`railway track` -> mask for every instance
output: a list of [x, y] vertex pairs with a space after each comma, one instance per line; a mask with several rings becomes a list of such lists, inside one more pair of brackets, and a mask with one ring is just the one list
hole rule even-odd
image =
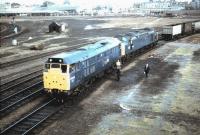
[[12, 81], [20, 80], [22, 78], [27, 76], [25, 75], [32, 74], [30, 73], [35, 72], [41, 70], [42, 72], [43, 66], [39, 65], [35, 66], [34, 65], [34, 69], [30, 69], [30, 68], [24, 71], [25, 70], [19, 71], [16, 73], [17, 72], [10, 73], [7, 75], [1, 75], [1, 82], [0, 86], [2, 87], [6, 87], [6, 85], [9, 85], [10, 81], [12, 84]]
[[[75, 44], [63, 49], [55, 50], [56, 51], [47, 52], [40, 54], [32, 56], [25, 57], [24, 56], [22, 60], [21, 58], [16, 60], [6, 62], [2, 63], [4, 62], [1, 63], [1, 68], [5, 68], [10, 67], [14, 65], [20, 64], [25, 62], [41, 58], [45, 57], [59, 53], [71, 50], [76, 48], [79, 47], [83, 46], [92, 42], [93, 41], [87, 41], [89, 42]], [[62, 43], [65, 44], [69, 44], [67, 43]]]
[[1, 135], [12, 135], [14, 134], [19, 135], [23, 135], [31, 133], [31, 131], [37, 127], [46, 120], [58, 111], [64, 106], [62, 105], [57, 105], [55, 98], [53, 99], [51, 99], [47, 102], [24, 117], [17, 121], [13, 124], [8, 127], [1, 132]]
[[3, 26], [0, 26], [0, 30], [1, 28], [0, 33], [1, 33], [7, 30], [7, 27], [5, 25], [1, 25]]
[[13, 110], [22, 105], [23, 102], [24, 104], [27, 100], [29, 101], [35, 97], [41, 94], [42, 94], [43, 90], [42, 83], [42, 81], [38, 81], [40, 82], [37, 82], [17, 92], [2, 99], [0, 101], [1, 110], [0, 111], [1, 117], [7, 114], [8, 114], [9, 111]]
[[40, 69], [29, 73], [22, 76], [17, 77], [11, 80], [9, 80], [9, 81], [2, 84], [1, 83], [1, 88], [0, 92], [3, 96], [4, 94], [4, 93], [9, 91], [10, 89], [14, 89], [14, 88], [23, 84], [24, 83], [29, 82], [29, 81], [34, 79], [37, 78], [41, 77], [42, 69]]
[[[55, 100], [56, 99], [52, 99], [46, 103], [29, 114], [22, 118], [18, 121], [13, 124], [1, 132], [1, 134], [27, 134], [29, 133], [39, 125], [50, 117], [54, 114], [60, 109], [62, 105], [57, 107], [53, 105]], [[143, 52], [145, 53], [148, 52], [157, 48], [168, 42], [164, 41], [159, 41], [157, 46], [154, 47], [150, 49], [146, 49], [148, 50]], [[15, 102], [11, 103], [12, 104], [16, 105], [18, 101], [21, 102], [20, 100], [17, 100], [15, 104]], [[0, 111], [1, 114], [5, 112], [6, 111], [5, 107], [4, 110]], [[34, 95], [29, 94], [26, 99], [31, 97]], [[5, 101], [5, 100], [6, 99], [2, 100]], [[1, 103], [2, 99], [0, 102]], [[8, 104], [10, 104], [9, 102]], [[7, 105], [3, 105], [5, 106]], [[8, 108], [10, 108], [9, 106]]]
[[0, 23], [1, 27], [3, 27], [3, 28], [0, 32], [0, 40], [3, 39], [4, 39], [10, 35], [14, 34], [14, 30], [13, 32], [15, 26], [16, 28], [17, 26], [18, 31], [21, 31], [21, 27], [15, 24], [15, 25], [7, 23]]

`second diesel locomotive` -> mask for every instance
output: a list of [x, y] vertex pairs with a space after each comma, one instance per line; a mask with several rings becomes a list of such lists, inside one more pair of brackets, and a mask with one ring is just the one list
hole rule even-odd
[[108, 38], [99, 41], [93, 44], [90, 44], [72, 51], [71, 52], [61, 53], [56, 55], [49, 58], [45, 64], [45, 69], [43, 73], [43, 78], [45, 91], [49, 93], [55, 97], [63, 99], [65, 94], [70, 95], [75, 90], [86, 83], [92, 78], [100, 76], [104, 71], [114, 67], [116, 64], [116, 62], [125, 58], [130, 54], [143, 48], [153, 45], [155, 45], [158, 40], [158, 33], [151, 29], [137, 29], [123, 35], [119, 35], [114, 38]]

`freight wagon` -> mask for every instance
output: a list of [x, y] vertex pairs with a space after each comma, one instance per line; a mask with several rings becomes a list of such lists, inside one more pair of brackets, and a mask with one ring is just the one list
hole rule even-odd
[[184, 22], [182, 25], [182, 35], [189, 34], [193, 33], [194, 29], [193, 24], [192, 22]]
[[163, 28], [162, 35], [163, 39], [168, 40], [174, 39], [175, 38], [182, 34], [182, 24], [178, 24], [176, 25], [171, 25], [163, 26]]
[[200, 32], [200, 21], [195, 21], [194, 23], [193, 21], [194, 32]]

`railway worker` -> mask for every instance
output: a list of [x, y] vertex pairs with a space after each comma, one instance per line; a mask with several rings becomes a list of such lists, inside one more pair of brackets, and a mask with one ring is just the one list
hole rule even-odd
[[116, 69], [117, 81], [121, 80], [120, 79], [120, 70], [118, 69]]
[[120, 78], [120, 74], [121, 66], [121, 62], [118, 60], [116, 63], [116, 71], [117, 79], [119, 82]]
[[13, 30], [16, 35], [18, 32], [18, 28], [16, 27], [14, 27], [14, 30]]
[[12, 24], [15, 24], [15, 17], [13, 15], [12, 20]]
[[118, 60], [116, 63], [117, 69], [119, 69], [120, 71], [121, 67], [121, 62]]
[[144, 73], [147, 78], [148, 76], [148, 74], [150, 70], [150, 68], [148, 64], [146, 64], [144, 68]]

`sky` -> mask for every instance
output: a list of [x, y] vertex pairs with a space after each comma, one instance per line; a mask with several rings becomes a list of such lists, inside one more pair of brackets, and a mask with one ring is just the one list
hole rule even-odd
[[[147, 0], [69, 0], [71, 4], [79, 6], [93, 6], [99, 4], [106, 4], [104, 3], [108, 4], [109, 3], [111, 5], [124, 7], [125, 6], [131, 6], [129, 5], [135, 2], [149, 1]], [[30, 5], [35, 4], [41, 4], [45, 1], [51, 1], [58, 4], [63, 4], [65, 0], [0, 0], [2, 2], [16, 2], [22, 4]], [[192, 0], [176, 0], [179, 1], [189, 1], [189, 2]]]

